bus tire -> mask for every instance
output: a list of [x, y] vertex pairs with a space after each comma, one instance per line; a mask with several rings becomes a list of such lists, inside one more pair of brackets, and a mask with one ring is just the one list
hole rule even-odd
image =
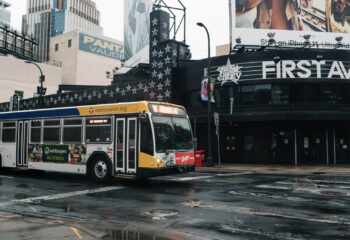
[[112, 168], [109, 160], [104, 157], [103, 155], [99, 155], [99, 154], [95, 156], [90, 166], [89, 173], [95, 181], [100, 182], [106, 182], [111, 176], [111, 172]]

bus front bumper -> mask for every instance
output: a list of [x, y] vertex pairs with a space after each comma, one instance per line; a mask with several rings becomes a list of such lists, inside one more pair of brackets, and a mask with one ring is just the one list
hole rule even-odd
[[195, 170], [195, 165], [176, 165], [176, 166], [160, 168], [139, 168], [138, 171], [138, 177], [144, 178], [151, 177], [168, 175], [182, 173], [194, 172]]

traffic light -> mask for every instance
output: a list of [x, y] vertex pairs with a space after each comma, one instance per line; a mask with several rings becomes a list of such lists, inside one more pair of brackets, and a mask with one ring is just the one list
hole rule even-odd
[[45, 96], [46, 92], [47, 88], [42, 87], [38, 86], [37, 88], [37, 92], [38, 94], [43, 96], [44, 94]]

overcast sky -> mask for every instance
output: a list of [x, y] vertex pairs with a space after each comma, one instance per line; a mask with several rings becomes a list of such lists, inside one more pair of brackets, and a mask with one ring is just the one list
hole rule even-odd
[[[205, 24], [209, 31], [211, 39], [211, 48], [212, 56], [215, 55], [216, 49], [214, 48], [218, 45], [229, 43], [229, 13], [228, 0], [181, 0], [187, 9], [187, 32], [186, 30], [187, 39], [186, 43], [189, 45], [192, 53], [193, 59], [206, 58], [207, 56], [207, 37], [204, 30], [196, 25], [197, 22], [202, 22]], [[119, 40], [123, 41], [123, 12], [124, 0], [94, 0], [101, 15], [101, 25], [104, 30], [104, 35]], [[5, 0], [13, 5], [9, 9], [11, 12], [11, 25], [15, 28], [19, 30], [21, 29], [21, 20], [26, 11], [26, 0]], [[164, 0], [170, 5], [176, 5], [177, 1], [175, 0]]]

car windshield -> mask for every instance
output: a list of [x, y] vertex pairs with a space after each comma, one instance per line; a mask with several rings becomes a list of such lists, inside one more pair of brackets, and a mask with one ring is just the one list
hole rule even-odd
[[155, 133], [156, 144], [156, 148], [157, 152], [165, 152], [169, 150], [190, 150], [193, 148], [192, 143], [192, 134], [190, 124], [188, 119], [183, 117], [163, 116], [154, 115], [152, 116]]

